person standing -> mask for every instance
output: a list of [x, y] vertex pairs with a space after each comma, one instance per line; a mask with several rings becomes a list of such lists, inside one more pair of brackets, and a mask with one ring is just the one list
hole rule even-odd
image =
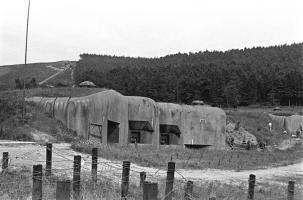
[[271, 132], [272, 130], [272, 123], [270, 122], [268, 123], [269, 129]]

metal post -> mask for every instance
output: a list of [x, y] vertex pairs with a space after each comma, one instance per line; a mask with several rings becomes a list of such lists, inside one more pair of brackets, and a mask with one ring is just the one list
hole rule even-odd
[[129, 183], [130, 161], [123, 161], [122, 177], [121, 190], [121, 195], [122, 199], [126, 199], [126, 198], [128, 194]]
[[146, 178], [146, 172], [140, 172], [140, 188], [144, 187], [143, 186], [143, 184]]
[[288, 191], [287, 200], [294, 200], [294, 188], [295, 182], [293, 181], [289, 181], [288, 184]]
[[74, 155], [74, 163], [73, 180], [73, 199], [77, 200], [80, 199], [80, 182], [81, 166], [81, 157], [80, 155], [76, 155], [75, 157]]
[[165, 196], [164, 200], [172, 200], [173, 185], [174, 181], [175, 164], [175, 162], [168, 162], [167, 176], [166, 181]]
[[97, 174], [98, 158], [98, 148], [92, 148], [92, 165], [91, 170], [92, 178], [93, 182], [97, 182]]
[[40, 164], [38, 165], [34, 165], [33, 168], [33, 181], [32, 196], [32, 200], [42, 200], [42, 165]]
[[187, 183], [185, 189], [184, 199], [187, 200], [192, 200], [193, 198], [192, 199], [193, 195], [193, 182], [191, 181], [187, 181]]
[[4, 170], [8, 168], [8, 158], [9, 160], [8, 156], [9, 156], [8, 152], [3, 152], [2, 163], [2, 170]]
[[248, 195], [247, 199], [249, 200], [253, 200], [254, 198], [254, 189], [256, 178], [257, 177], [253, 174], [250, 174], [249, 179]]
[[48, 176], [50, 176], [52, 172], [52, 145], [51, 143], [47, 143], [46, 146], [46, 171], [45, 175]]

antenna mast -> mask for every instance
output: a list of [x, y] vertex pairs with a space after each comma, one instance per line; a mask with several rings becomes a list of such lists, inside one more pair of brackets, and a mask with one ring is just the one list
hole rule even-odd
[[[27, 52], [28, 36], [28, 29], [29, 21], [30, 5], [30, 0], [28, 2], [27, 22], [26, 27], [26, 36], [25, 51], [25, 66], [23, 67], [26, 67], [27, 63]], [[25, 77], [22, 79], [24, 79], [23, 82], [23, 95], [22, 110], [22, 120], [24, 123], [25, 111]]]

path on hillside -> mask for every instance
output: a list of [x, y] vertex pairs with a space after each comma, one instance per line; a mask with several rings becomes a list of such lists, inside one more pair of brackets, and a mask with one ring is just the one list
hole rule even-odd
[[49, 66], [45, 66], [52, 69], [58, 72], [56, 72], [56, 73], [45, 79], [39, 82], [38, 84], [41, 85], [45, 83], [54, 78], [68, 69], [70, 68], [68, 67], [66, 67], [62, 69], [63, 68], [58, 68], [51, 65], [47, 65]]
[[55, 67], [51, 65], [48, 65], [45, 67], [50, 68], [56, 71], [62, 71], [63, 69]]
[[[270, 183], [285, 184], [288, 182], [287, 181], [282, 183], [278, 180], [298, 177], [303, 178], [303, 162], [295, 164], [281, 167], [255, 170], [247, 170], [238, 172], [230, 170], [206, 169], [200, 170], [176, 169], [175, 177], [178, 179], [188, 179], [196, 182], [201, 181], [219, 181], [223, 183], [239, 185], [246, 184], [249, 174], [256, 174], [258, 184], [264, 182]], [[7, 151], [9, 152], [10, 162], [10, 168], [17, 168], [24, 166], [31, 168], [35, 164], [45, 164], [45, 146], [29, 143], [7, 143], [9, 142], [1, 143], [0, 141], [0, 152], [2, 157], [2, 152]], [[74, 151], [70, 148], [70, 144], [64, 143], [53, 144], [53, 169], [54, 174], [72, 176], [73, 158], [74, 155], [82, 155], [82, 172], [89, 174], [91, 166], [91, 155], [80, 153]], [[98, 173], [109, 178], [119, 184], [121, 179], [122, 165], [122, 161], [112, 161], [100, 158], [98, 160]], [[166, 170], [140, 166], [135, 164], [131, 164], [131, 169], [130, 180], [137, 185], [139, 182], [139, 172], [143, 171], [147, 172], [147, 179], [151, 181], [158, 181], [165, 178], [166, 174]], [[298, 186], [302, 188], [302, 183]]]

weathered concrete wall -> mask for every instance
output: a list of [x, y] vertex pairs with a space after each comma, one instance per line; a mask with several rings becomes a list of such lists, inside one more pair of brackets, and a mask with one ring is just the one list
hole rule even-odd
[[[197, 127], [200, 126], [202, 131], [202, 132], [197, 128], [197, 132], [194, 132], [194, 136], [198, 137], [197, 141], [193, 141], [197, 144], [206, 145], [204, 144], [211, 145], [212, 148], [216, 149], [220, 149], [225, 147], [225, 140], [226, 136], [225, 134], [226, 120], [226, 116], [225, 112], [221, 109], [213, 107], [207, 106], [195, 106], [191, 109], [194, 109], [196, 113], [194, 116], [195, 121], [191, 123]], [[184, 144], [185, 144], [190, 141], [184, 139]]]
[[86, 97], [89, 101], [88, 106], [88, 112], [89, 116], [88, 121], [93, 123], [102, 124], [102, 142], [107, 143], [107, 138], [108, 120], [119, 123], [119, 144], [128, 144], [128, 105], [127, 101], [124, 96], [117, 92], [112, 90], [108, 90], [98, 93]]
[[269, 117], [278, 124], [281, 129], [285, 129], [288, 133], [292, 133], [291, 134], [296, 132], [296, 130], [300, 128], [300, 124], [303, 128], [303, 116], [298, 115], [286, 116], [280, 116], [269, 114]]
[[280, 127], [278, 128], [281, 128], [281, 133], [282, 131], [282, 129], [286, 129], [285, 118], [285, 116], [280, 116], [269, 114], [269, 116], [275, 123], [276, 124]]
[[65, 109], [67, 108], [67, 104], [68, 98], [58, 98], [55, 103], [54, 106], [54, 117], [58, 120], [62, 122], [64, 124], [66, 124], [66, 113], [67, 113]]
[[[157, 103], [153, 100], [145, 97], [127, 96], [126, 98], [128, 102], [128, 120], [141, 121], [145, 121], [149, 122], [153, 129], [154, 130], [152, 134], [152, 144], [156, 145], [157, 147], [159, 144], [159, 109]], [[146, 135], [145, 140], [149, 140], [149, 135], [148, 133], [144, 134]]]
[[186, 130], [182, 118], [183, 109], [181, 105], [177, 104], [169, 103], [164, 103], [160, 102], [162, 103], [158, 103], [160, 114], [159, 119], [159, 123], [163, 125], [176, 125], [180, 129], [181, 133], [180, 137], [177, 136], [172, 134], [168, 134], [171, 139], [171, 143], [174, 144], [184, 144], [183, 142], [184, 134], [186, 134]]
[[[152, 133], [142, 132], [142, 141], [153, 139], [151, 143], [155, 146], [159, 146], [160, 140], [160, 124], [174, 125], [179, 127], [181, 134], [179, 138], [172, 135], [173, 143], [184, 144], [209, 145], [216, 149], [221, 149], [225, 147], [225, 134], [226, 116], [223, 110], [207, 106], [197, 106], [181, 105], [169, 103], [157, 103], [151, 99], [143, 97], [132, 97], [124, 96], [113, 90], [107, 90], [102, 92], [83, 97], [75, 98], [49, 98], [33, 97], [26, 100], [32, 102], [40, 106], [48, 113], [64, 123], [68, 128], [76, 131], [78, 135], [88, 139], [88, 132], [92, 129], [90, 125], [92, 123], [102, 126], [101, 134], [103, 143], [108, 143], [108, 120], [119, 123], [119, 144], [128, 144], [130, 139], [129, 120], [136, 121], [145, 121], [149, 123], [153, 129]], [[99, 134], [97, 129], [95, 129], [95, 134]]]
[[159, 103], [160, 113], [160, 124], [174, 125], [178, 126], [181, 132], [180, 141], [182, 144], [207, 145], [211, 145], [213, 148], [220, 149], [225, 147], [225, 137], [226, 115], [224, 111], [218, 108], [211, 107], [207, 106], [196, 106], [182, 105], [167, 103]]

